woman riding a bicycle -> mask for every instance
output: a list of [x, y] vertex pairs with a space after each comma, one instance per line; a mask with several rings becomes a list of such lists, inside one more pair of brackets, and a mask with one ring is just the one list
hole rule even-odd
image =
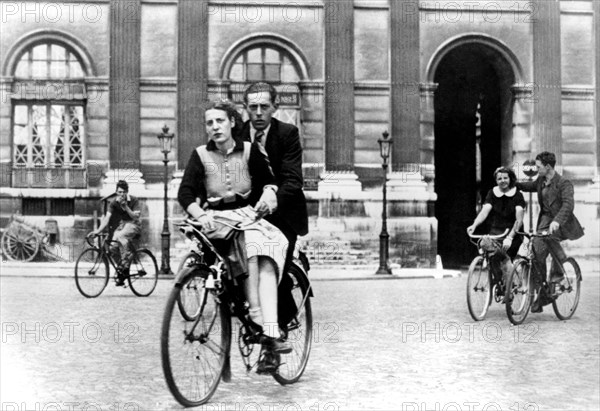
[[[277, 288], [286, 255], [288, 243], [284, 235], [274, 226], [262, 219], [263, 215], [256, 212], [253, 206], [261, 202], [268, 206], [260, 208], [273, 212], [276, 207], [276, 182], [266, 154], [259, 144], [246, 142], [237, 136], [241, 126], [241, 118], [234, 104], [227, 100], [221, 100], [212, 103], [205, 112], [205, 126], [209, 141], [192, 152], [179, 189], [178, 198], [181, 205], [198, 223], [220, 253], [226, 257], [229, 274], [242, 283], [249, 306], [250, 318], [262, 334], [263, 347], [268, 351], [275, 354], [291, 352], [291, 345], [280, 335], [277, 312]], [[232, 218], [238, 222], [243, 221], [249, 228], [242, 231], [234, 230], [222, 220]], [[259, 365], [258, 371], [266, 373], [274, 371], [279, 365], [269, 361]]]
[[516, 187], [516, 175], [511, 169], [500, 167], [494, 171], [494, 178], [497, 185], [488, 192], [481, 210], [475, 219], [472, 225], [467, 228], [467, 234], [473, 234], [476, 228], [486, 221], [489, 235], [497, 235], [509, 230], [501, 245], [492, 240], [482, 242], [481, 246], [491, 253], [490, 265], [496, 284], [502, 280], [504, 285], [513, 268], [512, 261], [515, 257], [522, 242], [522, 236], [516, 234], [523, 222], [524, 211], [526, 204], [522, 194]]

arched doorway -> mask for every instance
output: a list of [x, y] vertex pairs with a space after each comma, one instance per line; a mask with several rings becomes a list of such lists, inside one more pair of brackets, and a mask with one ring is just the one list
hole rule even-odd
[[433, 81], [438, 84], [434, 102], [435, 118], [435, 190], [437, 194], [436, 215], [438, 222], [438, 252], [446, 266], [455, 267], [467, 265], [477, 251], [469, 242], [466, 233], [466, 227], [471, 224], [487, 192], [494, 184], [492, 173], [499, 166], [512, 164], [512, 96], [511, 89], [516, 77], [513, 67], [502, 52], [486, 43], [475, 40], [468, 41], [464, 39], [445, 50], [436, 63], [433, 73]]

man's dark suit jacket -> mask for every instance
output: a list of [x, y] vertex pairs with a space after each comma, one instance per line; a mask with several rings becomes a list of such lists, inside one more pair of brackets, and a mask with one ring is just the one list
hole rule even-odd
[[[266, 219], [281, 229], [286, 236], [290, 235], [290, 229], [297, 235], [301, 236], [308, 233], [308, 220], [305, 195], [302, 190], [303, 186], [302, 163], [302, 148], [300, 142], [298, 128], [292, 125], [285, 123], [273, 118], [266, 141], [265, 147], [278, 187], [277, 198], [278, 202], [277, 211]], [[243, 139], [250, 141], [250, 121], [244, 124], [241, 134]]]
[[[572, 183], [567, 179], [563, 178], [560, 174], [556, 173], [551, 180], [548, 188], [551, 201], [546, 205], [550, 210], [550, 217], [560, 225], [560, 232], [565, 239], [576, 240], [584, 235], [583, 229], [573, 212], [574, 208], [574, 191]], [[537, 191], [539, 204], [541, 209], [543, 203], [542, 190], [544, 181], [544, 177], [538, 177], [537, 180], [530, 182], [521, 182], [517, 183], [517, 187], [523, 191], [532, 192]], [[538, 219], [538, 228], [542, 217], [541, 210]]]

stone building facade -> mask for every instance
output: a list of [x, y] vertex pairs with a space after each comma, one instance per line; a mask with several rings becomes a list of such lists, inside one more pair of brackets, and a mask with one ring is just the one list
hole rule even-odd
[[586, 237], [577, 244], [577, 250], [598, 250], [599, 139], [600, 1], [512, 1], [280, 0], [259, 2], [234, 0], [99, 0], [54, 2], [1, 0], [0, 39], [0, 198], [2, 226], [16, 210], [40, 226], [50, 217], [58, 221], [62, 243], [75, 245], [91, 226], [93, 211], [102, 212], [98, 199], [111, 192], [117, 179], [129, 180], [132, 193], [144, 199], [145, 242], [159, 248], [162, 219], [163, 162], [157, 135], [166, 124], [176, 136], [169, 164], [169, 214], [176, 220], [182, 212], [174, 201], [178, 177], [194, 147], [205, 141], [202, 106], [215, 97], [229, 97], [239, 102], [245, 85], [260, 79], [275, 83], [282, 96], [278, 117], [300, 127], [312, 230], [305, 242], [315, 259], [367, 259], [376, 255], [382, 207], [382, 172], [377, 139], [388, 129], [393, 139], [388, 199], [392, 261], [405, 265], [434, 265], [438, 254], [448, 264], [465, 264], [474, 252], [463, 232], [474, 217], [482, 196], [493, 184], [491, 173], [500, 165], [513, 166], [520, 174], [521, 163], [543, 149], [557, 153], [561, 171], [576, 183], [577, 214], [588, 228]]

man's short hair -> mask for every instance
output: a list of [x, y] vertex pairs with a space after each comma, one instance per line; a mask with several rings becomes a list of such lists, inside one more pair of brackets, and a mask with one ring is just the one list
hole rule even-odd
[[119, 180], [116, 185], [116, 189], [122, 188], [125, 192], [127, 192], [129, 191], [129, 187], [128, 183], [124, 180]]
[[274, 86], [268, 83], [264, 82], [258, 82], [250, 85], [244, 92], [243, 98], [244, 104], [248, 105], [248, 95], [252, 93], [270, 93], [270, 100], [273, 106], [277, 107], [278, 103], [278, 98], [277, 91]]
[[555, 154], [550, 152], [544, 151], [536, 156], [535, 160], [539, 160], [542, 164], [543, 165], [549, 165], [553, 168], [554, 168], [556, 163], [556, 159]]

